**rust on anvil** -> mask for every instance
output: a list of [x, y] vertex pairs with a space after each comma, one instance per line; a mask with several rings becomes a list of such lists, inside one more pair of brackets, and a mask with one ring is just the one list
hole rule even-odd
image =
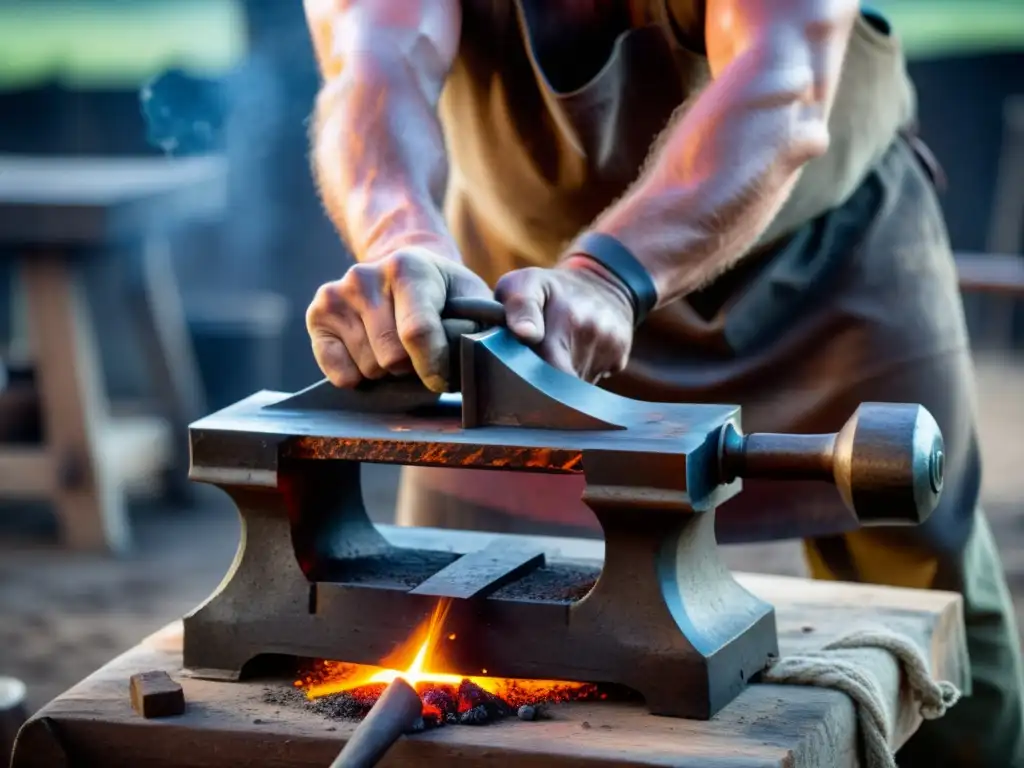
[[281, 447], [282, 458], [301, 459], [346, 460], [382, 463], [412, 464], [425, 466], [518, 469], [569, 474], [582, 473], [582, 453], [578, 450], [537, 447], [521, 447], [464, 443], [425, 442], [360, 438], [354, 439], [331, 437], [302, 436], [290, 439]]

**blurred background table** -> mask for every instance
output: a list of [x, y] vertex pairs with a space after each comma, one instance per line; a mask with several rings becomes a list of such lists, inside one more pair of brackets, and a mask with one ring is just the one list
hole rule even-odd
[[[57, 522], [64, 541], [75, 547], [126, 551], [130, 543], [123, 493], [162, 497], [176, 506], [188, 502], [186, 423], [205, 409], [205, 396], [179, 279], [182, 260], [201, 266], [214, 261], [226, 202], [226, 165], [222, 158], [173, 162], [148, 143], [137, 93], [146, 80], [172, 66], [202, 77], [223, 77], [244, 60], [247, 45], [243, 9], [233, 0], [52, 0], [38, 1], [0, 3], [0, 172], [0, 297], [11, 297], [0, 314], [0, 355], [15, 381], [0, 394], [0, 424], [25, 437], [42, 420], [48, 443], [7, 446], [0, 458], [0, 498], [44, 497], [57, 502]], [[14, 522], [15, 529], [35, 528], [35, 522]]]
[[[941, 199], [954, 250], [967, 253], [989, 253], [1017, 262], [1024, 260], [1024, 124], [1024, 3], [1011, 0], [876, 0], [867, 3], [883, 11], [902, 40], [919, 98], [918, 111], [921, 133], [945, 169], [950, 184]], [[1024, 348], [1024, 303], [1018, 295], [967, 295], [964, 303], [973, 344], [979, 349], [1002, 352]]]
[[[38, 386], [43, 438], [38, 444], [8, 445], [0, 450], [0, 494], [6, 497], [42, 497], [55, 504], [65, 541], [74, 548], [124, 550], [130, 542], [125, 516], [123, 493], [134, 485], [157, 482], [163, 475], [184, 479], [187, 466], [187, 423], [204, 413], [205, 405], [166, 239], [167, 229], [198, 218], [217, 218], [224, 206], [223, 164], [216, 160], [38, 158], [0, 155], [0, 247], [17, 263], [25, 305], [34, 383]], [[118, 246], [140, 244], [116, 264], [130, 275], [129, 310], [134, 321], [127, 330], [139, 334], [158, 398], [157, 414], [112, 420], [97, 355], [92, 316], [81, 282], [81, 270], [88, 259], [115, 256]]]

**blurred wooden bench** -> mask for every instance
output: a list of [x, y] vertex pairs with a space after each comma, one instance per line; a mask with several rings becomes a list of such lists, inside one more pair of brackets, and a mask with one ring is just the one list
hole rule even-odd
[[955, 257], [961, 290], [965, 293], [978, 293], [995, 294], [1000, 296], [1024, 298], [1024, 256], [1007, 254], [957, 253]]
[[985, 252], [981, 254], [962, 254], [958, 256], [963, 289], [966, 294], [985, 294], [984, 300], [967, 301], [968, 318], [972, 318], [972, 340], [984, 347], [1005, 350], [1014, 348], [1017, 334], [1017, 319], [1023, 294], [1021, 288], [1024, 257], [1024, 177], [1024, 94], [1007, 97], [1003, 105], [1003, 128], [997, 175]]
[[[219, 216], [225, 206], [226, 186], [223, 164], [219, 159], [166, 160], [162, 159], [35, 158], [0, 156], [0, 249], [17, 263], [41, 408], [44, 434], [41, 445], [0, 444], [0, 493], [1, 497], [46, 499], [55, 505], [65, 543], [75, 549], [124, 550], [131, 544], [123, 500], [126, 488], [153, 483], [175, 463], [187, 462], [187, 451], [180, 450], [188, 422], [203, 412], [203, 398], [169, 252], [168, 227], [199, 218]], [[135, 246], [138, 257], [123, 259], [131, 288], [128, 298], [135, 327], [125, 331], [139, 333], [156, 390], [161, 412], [116, 419], [111, 415], [80, 271], [84, 259], [101, 257], [112, 247]]]

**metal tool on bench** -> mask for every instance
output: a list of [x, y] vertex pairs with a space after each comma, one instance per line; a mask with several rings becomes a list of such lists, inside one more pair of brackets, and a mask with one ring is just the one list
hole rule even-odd
[[[447, 307], [454, 379], [462, 395], [434, 395], [413, 379], [384, 381], [346, 392], [323, 382], [292, 396], [263, 391], [191, 425], [192, 479], [219, 485], [234, 498], [243, 521], [243, 537], [231, 572], [213, 596], [184, 620], [184, 665], [198, 676], [233, 679], [259, 654], [283, 654], [377, 665], [431, 613], [439, 596], [452, 598], [445, 628], [461, 640], [445, 646], [446, 668], [457, 673], [623, 684], [639, 692], [652, 713], [701, 719], [713, 716], [761, 672], [778, 651], [774, 609], [739, 586], [717, 555], [714, 508], [739, 493], [743, 477], [834, 481], [852, 516], [862, 525], [922, 523], [936, 507], [943, 483], [943, 442], [936, 422], [921, 405], [864, 403], [839, 433], [830, 435], [742, 434], [737, 406], [647, 403], [620, 397], [555, 370], [500, 326], [478, 331], [458, 319], [501, 323], [500, 306], [463, 301]], [[583, 498], [604, 529], [604, 564], [566, 562], [499, 536], [491, 547], [463, 554], [393, 544], [368, 518], [360, 496], [361, 462], [583, 475], [587, 486]], [[427, 541], [430, 532], [408, 529], [406, 535]]]
[[423, 704], [416, 690], [402, 678], [398, 677], [391, 682], [354, 732], [329, 768], [370, 768], [378, 764], [394, 743], [405, 733], [414, 727], [415, 722], [421, 718]]

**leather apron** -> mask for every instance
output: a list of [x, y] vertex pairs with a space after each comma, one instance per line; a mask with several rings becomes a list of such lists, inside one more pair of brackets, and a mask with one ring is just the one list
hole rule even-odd
[[[628, 369], [601, 385], [626, 396], [651, 401], [740, 404], [745, 431], [821, 432], [838, 430], [863, 400], [922, 402], [936, 417], [947, 439], [947, 485], [942, 507], [973, 510], [978, 475], [970, 359], [954, 269], [934, 193], [912, 152], [896, 137], [914, 118], [914, 97], [897, 39], [862, 16], [854, 27], [831, 120], [829, 152], [806, 166], [792, 195], [761, 241], [739, 265], [706, 289], [654, 312], [637, 332]], [[612, 37], [605, 54], [582, 84], [556, 76], [558, 62], [535, 44], [544, 1], [464, 0], [461, 48], [442, 97], [441, 114], [452, 168], [445, 212], [468, 265], [493, 284], [503, 273], [524, 266], [552, 266], [564, 248], [635, 180], [660, 131], [710, 80], [703, 48], [703, 6], [700, 0], [642, 0], [629, 4], [629, 23]], [[595, 532], [597, 521], [581, 501], [582, 477], [406, 467], [399, 493], [399, 524], [558, 533]], [[767, 538], [784, 517], [808, 533], [841, 501], [833, 487], [747, 481], [743, 493], [719, 509], [718, 534], [724, 541]], [[963, 534], [944, 524], [945, 533], [959, 540]], [[568, 44], [565, 59], [577, 56]]]

